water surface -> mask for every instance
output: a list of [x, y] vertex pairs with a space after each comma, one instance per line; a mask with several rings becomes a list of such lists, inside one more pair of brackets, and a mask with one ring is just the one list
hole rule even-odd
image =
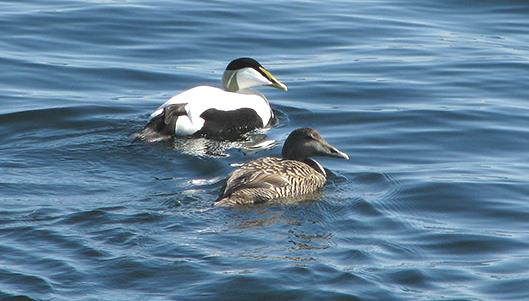
[[[0, 214], [0, 300], [49, 300], [529, 300], [529, 203], [529, 104], [529, 4], [522, 1], [305, 1], [111, 1], [33, 1], [0, 1]], [[287, 93], [267, 87], [262, 88], [280, 117], [277, 125], [259, 138], [277, 141], [260, 150], [199, 140], [152, 144], [132, 142], [130, 136], [145, 124], [151, 111], [178, 92], [199, 84], [219, 85], [222, 72], [229, 60], [243, 56], [253, 56], [290, 87]], [[325, 190], [311, 199], [299, 203], [226, 209], [211, 206], [225, 177], [238, 164], [259, 157], [280, 154], [280, 146], [291, 129], [309, 126], [318, 129], [327, 140], [350, 155], [350, 160], [321, 159], [321, 163], [332, 172]]]

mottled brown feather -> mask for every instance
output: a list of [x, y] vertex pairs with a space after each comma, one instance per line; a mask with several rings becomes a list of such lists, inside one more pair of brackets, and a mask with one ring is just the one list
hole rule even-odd
[[272, 157], [264, 157], [249, 162], [236, 169], [227, 179], [226, 184], [217, 201], [216, 205], [229, 205], [259, 203], [268, 201], [278, 198], [293, 197], [313, 192], [325, 185], [326, 177], [322, 174], [303, 162]]

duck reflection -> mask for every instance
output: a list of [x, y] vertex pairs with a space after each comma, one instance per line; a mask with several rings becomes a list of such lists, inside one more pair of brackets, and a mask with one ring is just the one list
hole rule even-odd
[[[241, 256], [250, 257], [256, 259], [284, 259], [290, 261], [300, 262], [313, 260], [314, 252], [327, 249], [334, 244], [334, 234], [323, 226], [325, 217], [321, 216], [321, 212], [326, 210], [316, 202], [322, 198], [322, 192], [317, 192], [303, 197], [303, 202], [299, 198], [291, 199], [278, 199], [265, 204], [259, 204], [241, 207], [222, 207], [223, 213], [227, 215], [223, 219], [232, 221], [226, 226], [232, 231], [243, 231], [243, 233], [260, 233], [264, 235], [262, 239], [272, 238], [277, 242], [265, 248], [261, 246], [242, 251]], [[280, 225], [287, 225], [288, 231], [284, 227]], [[307, 207], [300, 210], [300, 206]], [[273, 229], [279, 230], [276, 233]], [[289, 254], [284, 254], [285, 250]]]
[[251, 133], [243, 136], [241, 140], [233, 141], [220, 141], [203, 138], [177, 138], [173, 140], [172, 147], [184, 154], [203, 157], [229, 157], [228, 151], [232, 149], [237, 149], [246, 154], [252, 153], [267, 149], [272, 149], [277, 145], [276, 141], [272, 139], [268, 139], [267, 135], [263, 133]]

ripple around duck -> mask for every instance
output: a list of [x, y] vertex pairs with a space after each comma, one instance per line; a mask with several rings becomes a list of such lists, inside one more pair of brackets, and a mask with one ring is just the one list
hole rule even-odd
[[[399, 201], [401, 185], [393, 176], [388, 174], [374, 173], [369, 173], [366, 172], [362, 173], [354, 174], [348, 184], [343, 186], [340, 190], [345, 190], [339, 194], [356, 195], [362, 201], [352, 204], [355, 213], [361, 214], [361, 218], [371, 220], [379, 226], [395, 231], [399, 229], [403, 231], [409, 230], [400, 217], [401, 213]], [[349, 215], [347, 218], [351, 218]]]

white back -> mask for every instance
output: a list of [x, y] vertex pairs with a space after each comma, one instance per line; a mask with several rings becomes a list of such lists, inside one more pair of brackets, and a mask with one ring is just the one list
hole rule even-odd
[[190, 135], [200, 130], [204, 123], [204, 119], [199, 116], [208, 109], [215, 109], [223, 111], [235, 110], [241, 108], [249, 108], [254, 110], [262, 119], [265, 126], [273, 116], [267, 99], [261, 94], [255, 91], [247, 90], [239, 91], [239, 93], [229, 92], [223, 90], [215, 87], [205, 86], [198, 86], [176, 95], [170, 99], [151, 114], [151, 118], [155, 117], [163, 112], [163, 107], [173, 104], [187, 103], [186, 108], [187, 116], [182, 116], [178, 118], [175, 130], [175, 135]]

